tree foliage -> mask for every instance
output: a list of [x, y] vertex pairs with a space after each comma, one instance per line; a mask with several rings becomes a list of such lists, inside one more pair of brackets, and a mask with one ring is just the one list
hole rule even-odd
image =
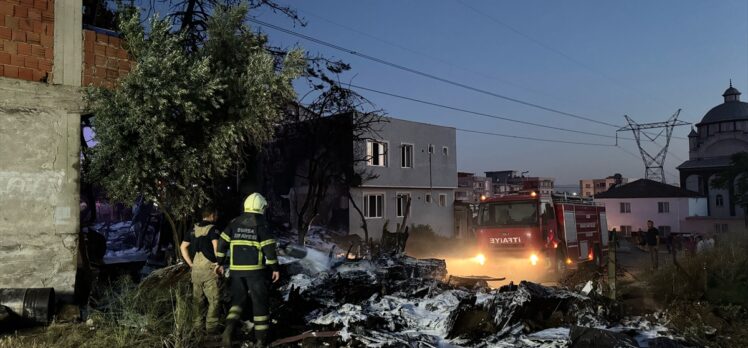
[[712, 186], [716, 188], [728, 189], [734, 184], [734, 195], [731, 199], [736, 203], [742, 206], [748, 213], [748, 152], [740, 152], [732, 155], [731, 158], [731, 165], [727, 170], [720, 174], [712, 181]]
[[101, 184], [113, 200], [128, 202], [140, 195], [159, 203], [164, 211], [177, 218], [186, 216], [210, 200], [211, 183], [218, 178], [223, 178], [238, 161], [243, 161], [242, 150], [261, 145], [272, 137], [275, 125], [282, 121], [285, 105], [296, 97], [290, 82], [302, 74], [305, 64], [302, 53], [297, 50], [290, 51], [281, 61], [264, 50], [265, 38], [253, 34], [244, 23], [247, 7], [215, 8], [216, 13], [207, 20], [207, 34], [203, 43], [195, 50], [185, 50], [186, 33], [172, 30], [171, 21], [155, 18], [150, 19], [150, 30], [144, 30], [136, 13], [120, 20], [121, 29], [127, 49], [136, 63], [132, 71], [121, 79], [115, 89], [89, 88], [87, 95], [88, 110], [95, 116], [93, 123], [98, 144], [90, 150], [90, 174], [95, 181]]

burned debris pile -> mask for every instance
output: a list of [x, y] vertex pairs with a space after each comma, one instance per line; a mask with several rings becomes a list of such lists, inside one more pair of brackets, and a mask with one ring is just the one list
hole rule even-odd
[[[634, 328], [611, 324], [619, 321], [615, 304], [593, 292], [588, 294], [562, 288], [550, 287], [524, 281], [497, 289], [489, 289], [479, 277], [461, 277], [470, 281], [448, 281], [445, 261], [436, 259], [417, 259], [400, 254], [375, 256], [369, 259], [330, 258], [326, 261], [320, 255], [333, 256], [335, 252], [323, 253], [310, 248], [306, 257], [300, 260], [286, 257], [282, 262], [289, 278], [281, 287], [275, 314], [277, 322], [285, 324], [276, 329], [278, 337], [297, 337], [310, 344], [322, 344], [334, 337], [337, 344], [354, 347], [418, 347], [457, 346], [486, 347], [490, 346], [565, 347], [572, 343], [570, 329], [577, 326], [611, 330], [610, 336], [623, 335], [635, 343], [666, 333], [664, 327], [651, 334], [640, 333]], [[285, 344], [292, 344], [290, 339], [279, 341]]]

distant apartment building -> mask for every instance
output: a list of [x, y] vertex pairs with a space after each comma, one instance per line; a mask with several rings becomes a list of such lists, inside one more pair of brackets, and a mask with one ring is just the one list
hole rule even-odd
[[502, 171], [491, 171], [485, 172], [487, 178], [491, 180], [494, 195], [500, 195], [516, 193], [523, 191], [535, 191], [543, 195], [552, 195], [554, 188], [554, 179], [547, 177], [525, 177], [521, 172], [514, 170], [506, 170]]
[[[408, 214], [407, 225], [428, 225], [438, 234], [451, 237], [455, 232], [454, 212], [455, 192], [457, 188], [456, 149], [456, 130], [452, 128], [391, 118], [386, 118], [358, 142], [345, 135], [347, 129], [353, 129], [349, 115], [336, 115], [315, 122], [326, 122], [325, 127], [318, 127], [317, 131], [339, 139], [328, 145], [331, 149], [319, 149], [319, 153], [323, 153], [339, 163], [331, 166], [330, 175], [348, 175], [359, 179], [346, 185], [334, 184], [326, 190], [325, 200], [319, 204], [314, 224], [363, 235], [362, 218], [366, 222], [369, 238], [380, 239], [385, 223], [389, 232], [395, 231]], [[277, 140], [268, 151], [274, 155], [265, 162], [263, 191], [276, 200], [279, 214], [290, 210], [289, 220], [295, 227], [298, 217], [293, 215], [304, 203], [311, 185], [304, 177], [309, 167], [308, 156], [301, 156], [310, 143], [298, 126], [293, 125], [279, 131]], [[411, 202], [409, 213], [407, 202], [409, 197]], [[354, 157], [364, 160], [351, 161]], [[276, 162], [275, 158], [284, 158]]]
[[479, 203], [483, 199], [493, 197], [493, 185], [491, 179], [485, 177], [477, 176], [473, 173], [462, 172], [458, 172], [458, 186], [455, 192], [455, 200], [464, 203]]
[[652, 220], [661, 233], [666, 234], [673, 232], [691, 233], [698, 232], [689, 221], [694, 218], [707, 216], [707, 201], [706, 197], [696, 192], [686, 190], [678, 187], [647, 179], [641, 179], [611, 189], [596, 195], [596, 201], [605, 205], [609, 230], [615, 229], [626, 236], [631, 236], [632, 232], [647, 230], [647, 220]]
[[613, 187], [618, 185], [619, 186], [628, 183], [630, 179], [617, 176], [610, 176], [603, 179], [584, 179], [580, 180], [579, 191], [582, 197], [594, 197], [598, 194], [607, 191]]

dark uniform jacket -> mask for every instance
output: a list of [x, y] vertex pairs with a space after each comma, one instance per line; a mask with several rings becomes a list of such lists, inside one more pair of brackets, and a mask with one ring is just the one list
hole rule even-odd
[[221, 233], [218, 246], [218, 260], [220, 264], [229, 252], [229, 264], [230, 276], [245, 276], [261, 274], [267, 265], [272, 271], [278, 271], [278, 263], [276, 249], [276, 242], [263, 215], [245, 212], [230, 222], [223, 233]]

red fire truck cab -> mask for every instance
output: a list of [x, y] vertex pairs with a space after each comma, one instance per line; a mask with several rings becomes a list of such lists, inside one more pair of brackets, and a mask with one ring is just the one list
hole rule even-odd
[[605, 208], [594, 204], [593, 200], [555, 195], [542, 197], [535, 192], [530, 192], [525, 194], [509, 195], [487, 199], [479, 203], [475, 232], [478, 246], [482, 255], [489, 260], [494, 256], [515, 256], [525, 258], [534, 265], [542, 262], [559, 270], [586, 261], [594, 261], [601, 264], [608, 245], [608, 234]]

